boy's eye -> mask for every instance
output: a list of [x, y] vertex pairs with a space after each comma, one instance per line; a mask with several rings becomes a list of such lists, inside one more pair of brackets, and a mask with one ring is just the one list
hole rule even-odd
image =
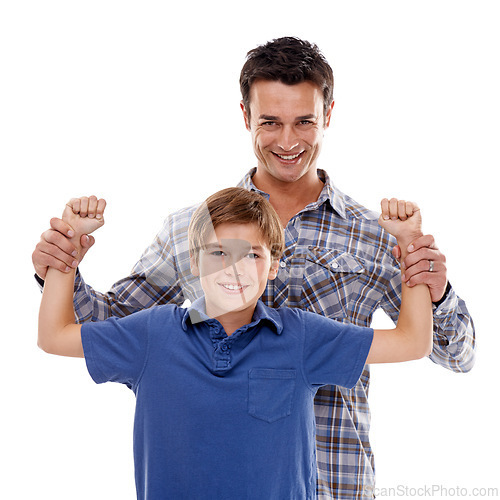
[[210, 251], [210, 255], [217, 257], [221, 257], [226, 255], [225, 254], [223, 251], [219, 250], [215, 250], [211, 252]]
[[255, 253], [249, 253], [247, 256], [248, 258], [253, 259], [258, 259], [259, 257], [259, 255]]

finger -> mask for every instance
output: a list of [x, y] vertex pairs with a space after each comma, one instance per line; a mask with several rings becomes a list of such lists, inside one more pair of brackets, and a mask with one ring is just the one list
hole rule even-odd
[[81, 236], [81, 240], [80, 242], [84, 250], [85, 251], [81, 253], [81, 258], [85, 254], [88, 249], [95, 243], [95, 238], [91, 235], [83, 235]]
[[394, 198], [392, 198], [389, 202], [389, 214], [391, 219], [393, 220], [397, 220], [398, 218], [398, 200]]
[[408, 252], [413, 252], [423, 248], [428, 248], [432, 249], [437, 250], [437, 246], [435, 245], [435, 241], [433, 235], [425, 235], [418, 238], [411, 243], [408, 248]]
[[406, 202], [405, 207], [406, 215], [407, 217], [411, 217], [413, 214], [415, 210], [415, 208], [414, 210], [415, 204], [412, 202]]
[[51, 229], [52, 229], [60, 233], [60, 234], [70, 238], [74, 236], [74, 232], [70, 225], [69, 225], [61, 219], [57, 218], [52, 218], [50, 221], [50, 225]]
[[88, 217], [93, 219], [96, 215], [97, 211], [97, 207], [98, 201], [96, 196], [93, 195], [88, 198]]
[[400, 245], [396, 245], [392, 250], [392, 254], [395, 259], [398, 260], [401, 258], [401, 250], [399, 246]]
[[99, 199], [98, 201], [96, 213], [96, 217], [100, 220], [103, 216], [104, 211], [106, 207], [106, 200], [104, 199]]
[[437, 275], [445, 273], [445, 266], [440, 262], [432, 261], [434, 262], [433, 266], [434, 266], [432, 273], [430, 271], [430, 260], [420, 260], [420, 261], [406, 268], [406, 262], [405, 265], [404, 276], [404, 280], [408, 280], [418, 275], [418, 274], [427, 273]]
[[404, 266], [408, 269], [415, 265], [419, 262], [422, 261], [427, 263], [432, 260], [436, 269], [438, 265], [442, 269], [446, 267], [446, 258], [440, 251], [424, 247], [416, 251], [407, 255], [404, 261]]
[[45, 281], [48, 267], [52, 267], [60, 271], [65, 273], [70, 272], [71, 268], [62, 262], [55, 259], [48, 255], [38, 254], [36, 255], [34, 251], [32, 258], [33, 264], [37, 275]]
[[430, 292], [432, 301], [435, 302], [439, 300], [443, 297], [446, 290], [447, 282], [446, 276], [432, 272], [432, 273], [426, 272], [428, 273], [420, 273], [409, 279], [406, 283], [407, 286], [412, 287], [422, 284], [428, 285]]
[[383, 198], [385, 199], [381, 200], [381, 215], [384, 220], [388, 220], [390, 219], [389, 210], [389, 201], [387, 198]]
[[407, 218], [407, 202], [403, 200], [399, 200], [398, 203], [398, 218], [403, 221], [405, 221]]
[[86, 217], [88, 213], [89, 200], [88, 197], [81, 197], [80, 200], [80, 209], [79, 213], [81, 217]]
[[36, 247], [32, 257], [35, 267], [54, 267], [66, 273], [66, 268], [77, 268], [78, 262], [75, 257], [64, 252], [58, 247], [44, 241], [40, 241]]
[[81, 201], [79, 198], [72, 198], [67, 204], [72, 210], [74, 214], [78, 214], [80, 213]]
[[52, 229], [50, 229], [42, 233], [40, 243], [44, 243], [44, 250], [46, 253], [50, 253], [48, 250], [51, 246], [56, 247], [61, 251], [66, 254], [70, 257], [76, 257], [77, 253], [77, 250], [75, 246], [68, 238], [59, 232]]

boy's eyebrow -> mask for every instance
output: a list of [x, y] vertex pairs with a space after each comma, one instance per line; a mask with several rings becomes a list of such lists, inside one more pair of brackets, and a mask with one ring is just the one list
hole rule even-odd
[[[204, 247], [206, 250], [217, 249], [219, 250], [225, 248], [230, 248], [233, 246], [222, 243], [217, 243], [213, 242], [205, 245]], [[247, 242], [244, 242], [247, 244], [242, 246], [245, 250], [252, 249], [250, 250], [263, 251], [264, 247], [260, 245], [251, 245]]]

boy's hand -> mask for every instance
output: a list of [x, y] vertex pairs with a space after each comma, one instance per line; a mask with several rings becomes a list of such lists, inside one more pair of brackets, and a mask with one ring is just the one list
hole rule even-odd
[[75, 239], [79, 242], [82, 235], [87, 235], [93, 232], [103, 225], [104, 225], [103, 213], [107, 202], [103, 199], [96, 200], [94, 209], [90, 210], [88, 204], [82, 203], [82, 198], [72, 198], [67, 204], [63, 213], [62, 220], [72, 228], [75, 234]]
[[392, 200], [384, 199], [381, 202], [381, 215], [379, 219], [379, 224], [392, 235], [396, 237], [400, 246], [407, 245], [412, 241], [422, 236], [422, 222], [420, 210], [415, 203], [393, 198]]
[[[83, 234], [78, 242], [73, 242], [75, 241], [73, 228], [61, 219], [53, 217], [50, 221], [50, 228], [41, 235], [39, 243], [36, 246], [32, 255], [32, 259], [36, 274], [42, 279], [45, 279], [48, 267], [52, 267], [62, 272], [68, 272], [78, 266], [87, 251], [95, 243], [94, 236]], [[79, 210], [82, 217], [86, 213], [90, 218], [102, 216], [105, 205], [104, 199], [100, 201], [94, 196], [77, 198], [70, 201], [74, 203], [74, 208]]]

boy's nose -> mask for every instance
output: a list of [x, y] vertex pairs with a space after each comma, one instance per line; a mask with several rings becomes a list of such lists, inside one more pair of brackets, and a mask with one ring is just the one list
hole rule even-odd
[[244, 273], [243, 265], [241, 261], [233, 261], [230, 259], [225, 259], [224, 264], [224, 271], [226, 275], [230, 276], [234, 276], [234, 277], [243, 275]]

